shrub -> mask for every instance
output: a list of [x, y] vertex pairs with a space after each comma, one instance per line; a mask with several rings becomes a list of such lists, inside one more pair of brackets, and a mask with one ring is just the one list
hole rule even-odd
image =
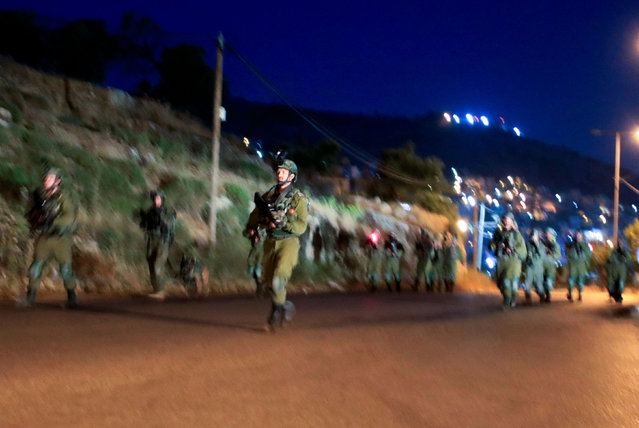
[[260, 165], [253, 162], [245, 161], [241, 161], [230, 166], [232, 170], [240, 176], [248, 178], [252, 178], [263, 181], [273, 180], [273, 174]]
[[22, 187], [31, 188], [37, 186], [38, 182], [37, 178], [27, 172], [24, 168], [10, 164], [0, 163], [0, 190], [6, 197], [17, 198], [20, 194], [20, 190]]
[[193, 177], [177, 177], [161, 187], [166, 195], [168, 201], [175, 207], [185, 209], [192, 208], [200, 199], [205, 198], [208, 192], [207, 183], [200, 179]]
[[226, 195], [232, 202], [238, 212], [244, 213], [248, 211], [249, 206], [251, 199], [247, 191], [242, 187], [238, 185], [231, 183], [226, 183], [224, 187]]

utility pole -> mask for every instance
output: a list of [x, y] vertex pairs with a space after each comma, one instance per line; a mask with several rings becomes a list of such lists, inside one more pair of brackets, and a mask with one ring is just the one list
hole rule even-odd
[[614, 208], [613, 231], [613, 242], [615, 246], [618, 238], [618, 225], [619, 203], [619, 192], [620, 170], [620, 146], [621, 134], [618, 130], [615, 134], [616, 138], [615, 155], [615, 165], [614, 188]]
[[220, 139], [221, 131], [220, 112], [222, 96], [223, 62], [224, 38], [220, 32], [217, 39], [217, 49], [216, 72], [212, 119], [212, 156], [211, 179], [211, 194], [209, 216], [209, 228], [210, 230], [209, 243], [211, 250], [215, 249], [216, 243], [216, 205], [219, 169], [219, 161]]
[[477, 227], [478, 238], [477, 241], [477, 245], [475, 249], [475, 254], [477, 254], [476, 261], [476, 267], [478, 271], [481, 271], [482, 264], [483, 236], [484, 232], [485, 212], [485, 205], [482, 203], [480, 203], [479, 221]]

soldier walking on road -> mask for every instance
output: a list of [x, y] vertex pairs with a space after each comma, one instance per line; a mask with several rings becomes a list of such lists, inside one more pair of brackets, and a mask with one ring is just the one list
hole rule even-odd
[[544, 246], [543, 265], [543, 281], [544, 303], [551, 303], [551, 292], [554, 286], [557, 267], [560, 259], [561, 259], [561, 250], [560, 246], [557, 242], [556, 237], [557, 235], [554, 229], [550, 228], [546, 229], [545, 239], [541, 240]]
[[517, 229], [514, 218], [512, 213], [503, 214], [501, 224], [494, 234], [488, 246], [497, 258], [497, 266], [496, 277], [498, 287], [503, 297], [503, 303], [502, 308], [505, 310], [510, 307], [514, 308], [516, 304], [516, 298], [521, 271], [522, 260], [526, 258], [526, 245], [523, 238]]
[[433, 265], [434, 253], [433, 240], [430, 234], [426, 230], [421, 229], [420, 235], [415, 244], [415, 250], [417, 257], [417, 267], [413, 287], [413, 289], [416, 293], [419, 289], [420, 281], [422, 276], [424, 277], [426, 292], [432, 292], [433, 286], [434, 269]]
[[395, 279], [395, 287], [397, 292], [401, 292], [401, 273], [400, 269], [401, 263], [401, 259], [404, 253], [404, 246], [399, 242], [394, 233], [390, 233], [385, 243], [386, 272], [385, 277], [388, 290], [392, 292], [392, 279]]
[[524, 264], [525, 292], [526, 304], [532, 304], [532, 298], [531, 294], [533, 287], [540, 299], [540, 304], [546, 301], [546, 296], [543, 285], [543, 263], [545, 255], [545, 247], [540, 240], [538, 230], [532, 230], [527, 243], [527, 256]]
[[624, 291], [624, 286], [629, 266], [631, 266], [631, 263], [629, 255], [622, 242], [618, 240], [617, 246], [612, 250], [607, 260], [606, 266], [607, 274], [607, 286], [610, 298], [614, 299], [618, 303], [622, 303], [623, 299], [622, 295]]
[[576, 284], [578, 288], [578, 300], [582, 302], [582, 293], [585, 281], [589, 268], [591, 255], [591, 251], [588, 243], [583, 240], [583, 235], [581, 232], [577, 232], [573, 241], [566, 250], [570, 274], [568, 282], [568, 290], [567, 299], [571, 302], [573, 302], [572, 290]]
[[50, 260], [57, 261], [67, 295], [66, 308], [76, 308], [78, 304], [76, 292], [76, 283], [73, 277], [72, 266], [72, 253], [73, 237], [76, 227], [77, 209], [72, 200], [60, 186], [62, 180], [59, 170], [50, 167], [45, 173], [43, 179], [43, 187], [35, 191], [32, 196], [31, 206], [27, 213], [27, 217], [32, 231], [36, 236], [33, 261], [29, 269], [29, 280], [25, 297], [18, 301], [19, 306], [28, 307], [34, 304], [36, 294], [40, 285], [43, 267]]
[[375, 292], [378, 287], [381, 274], [384, 257], [384, 251], [381, 244], [381, 233], [376, 229], [371, 232], [365, 244], [364, 252], [365, 252], [367, 259], [366, 274], [367, 272], [367, 281], [370, 292]]
[[145, 211], [140, 211], [140, 227], [144, 230], [146, 242], [146, 257], [149, 269], [150, 281], [153, 288], [153, 292], [148, 296], [162, 301], [165, 297], [164, 283], [165, 281], [165, 273], [170, 247], [173, 243], [175, 234], [176, 222], [176, 212], [171, 208], [166, 206], [166, 199], [164, 193], [159, 191], [154, 191], [150, 193], [152, 205]]
[[299, 236], [304, 233], [307, 227], [307, 217], [309, 202], [306, 196], [293, 185], [297, 179], [298, 170], [296, 164], [290, 160], [282, 160], [275, 171], [278, 183], [262, 195], [256, 193], [255, 197], [256, 207], [250, 214], [246, 229], [255, 230], [259, 227], [265, 227], [267, 235], [264, 245], [264, 254], [263, 263], [264, 275], [263, 279], [266, 285], [270, 287], [272, 300], [272, 306], [265, 330], [274, 332], [278, 325], [282, 326], [291, 321], [295, 311], [294, 305], [286, 299], [286, 286], [298, 259], [300, 245]]
[[443, 282], [446, 292], [453, 293], [455, 284], [457, 268], [457, 261], [462, 259], [462, 252], [456, 239], [450, 234], [446, 233], [443, 240], [442, 249], [443, 264], [442, 269], [442, 276]]

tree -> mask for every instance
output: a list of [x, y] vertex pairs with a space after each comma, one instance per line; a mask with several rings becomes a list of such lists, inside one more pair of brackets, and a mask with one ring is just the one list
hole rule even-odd
[[380, 179], [373, 184], [371, 193], [385, 200], [393, 200], [418, 204], [430, 211], [444, 215], [452, 220], [458, 216], [457, 209], [450, 199], [445, 196], [452, 191], [452, 187], [445, 178], [443, 172], [444, 165], [442, 161], [433, 157], [421, 158], [415, 152], [415, 145], [409, 141], [403, 149], [388, 149], [383, 152], [379, 170]]
[[41, 66], [45, 50], [46, 30], [36, 23], [36, 15], [32, 12], [9, 10], [2, 10], [0, 13], [0, 53], [10, 56], [15, 60], [31, 66], [37, 67]]

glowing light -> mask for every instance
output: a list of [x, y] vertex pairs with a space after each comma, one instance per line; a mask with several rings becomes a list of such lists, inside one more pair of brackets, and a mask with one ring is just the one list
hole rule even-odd
[[584, 233], [584, 237], [588, 242], [592, 241], [603, 242], [604, 240], [603, 234], [601, 230], [597, 229], [593, 229], [591, 230], [586, 230]]
[[559, 194], [555, 194], [555, 196], [559, 203], [562, 203], [562, 199], [560, 195]]
[[495, 188], [495, 193], [497, 197], [501, 197], [501, 193], [499, 189], [497, 188]]
[[452, 118], [450, 114], [446, 112], [446, 113], [443, 114], [444, 119], [448, 122], [450, 123]]
[[496, 264], [496, 260], [494, 257], [490, 256], [489, 256], [485, 259], [485, 263], [488, 269], [491, 270], [495, 268]]
[[520, 204], [524, 210], [527, 209], [526, 205], [524, 201], [521, 201]]
[[634, 204], [632, 204], [632, 207], [636, 214], [638, 211], [637, 206]]
[[461, 219], [460, 218], [457, 222], [457, 226], [459, 230], [463, 233], [466, 233], [468, 230], [468, 224], [465, 220]]
[[468, 199], [468, 204], [472, 207], [474, 207], [476, 205], [476, 201], [475, 197], [471, 196], [468, 196], [467, 201]]
[[501, 180], [499, 180], [499, 184], [500, 182], [501, 187], [505, 187], [505, 183]]
[[513, 131], [517, 137], [520, 137], [521, 136], [521, 132], [519, 128], [514, 126]]
[[243, 142], [247, 148], [250, 144], [250, 142], [248, 138], [246, 137], [244, 137], [243, 140]]
[[606, 239], [606, 244], [611, 248], [615, 247], [614, 246], [613, 242], [609, 239], [607, 241]]
[[263, 157], [263, 153], [259, 150], [257, 150], [256, 153], [261, 160]]
[[534, 217], [532, 213], [528, 211], [526, 214], [527, 214], [531, 221], [532, 220], [534, 219]]
[[502, 124], [505, 124], [505, 122], [504, 118], [500, 116], [499, 119], [501, 120]]
[[499, 201], [496, 199], [493, 200], [493, 205], [497, 208], [501, 207], [500, 206]]
[[577, 208], [578, 210], [578, 204], [574, 201], [572, 201], [572, 203], [576, 210]]
[[474, 117], [469, 112], [465, 117], [468, 123], [472, 125], [474, 124]]
[[599, 216], [600, 221], [604, 224], [608, 223], [607, 222], [606, 218], [603, 214]]
[[520, 198], [524, 203], [526, 201], [526, 197], [525, 194], [521, 193], [520, 194], [519, 196]]
[[462, 201], [464, 205], [468, 205], [468, 199], [466, 195], [465, 194], [462, 198]]
[[400, 206], [406, 211], [410, 211], [411, 209], [411, 208], [410, 204], [404, 202], [400, 202]]
[[489, 127], [489, 121], [487, 117], [485, 116], [481, 116], [480, 119], [483, 125], [487, 127], [488, 125]]
[[374, 231], [369, 236], [370, 241], [374, 244], [377, 244], [380, 240], [380, 234]]
[[452, 117], [456, 124], [460, 124], [460, 119], [458, 115], [454, 114], [453, 115]]
[[507, 198], [510, 200], [514, 199], [513, 198], [513, 194], [509, 189], [506, 193]]
[[451, 169], [455, 177], [458, 177], [458, 174], [455, 168], [453, 167], [451, 167]]
[[514, 185], [514, 181], [512, 177], [513, 176], [509, 176], [507, 177], [508, 181], [512, 184], [510, 185]]
[[492, 204], [493, 199], [491, 195], [487, 194], [486, 197], [486, 201], [487, 199], [488, 204]]

